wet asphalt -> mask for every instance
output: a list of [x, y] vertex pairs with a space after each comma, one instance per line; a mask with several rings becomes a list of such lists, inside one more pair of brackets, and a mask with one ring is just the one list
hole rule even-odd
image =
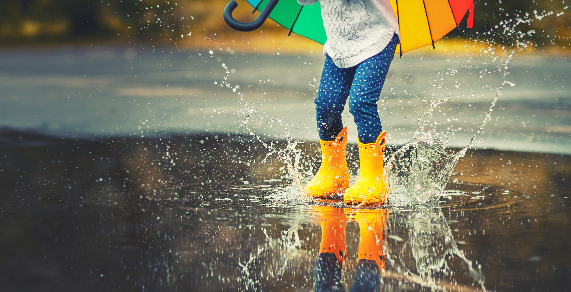
[[[406, 199], [413, 201], [429, 191], [433, 176], [440, 171], [436, 157], [427, 164], [416, 158], [410, 162], [430, 167], [433, 162], [437, 169], [400, 174], [423, 186], [410, 193], [395, 190], [390, 194], [389, 204], [383, 207], [348, 206], [337, 200], [314, 200], [302, 196], [287, 169], [288, 161], [294, 160], [286, 142], [271, 144], [249, 136], [219, 135], [174, 136], [155, 139], [141, 138], [72, 139], [3, 130], [0, 135], [0, 282], [3, 291], [313, 291], [318, 281], [317, 262], [325, 232], [336, 226], [346, 226], [346, 231], [335, 235], [346, 241], [347, 255], [339, 281], [347, 289], [355, 285], [359, 273], [357, 257], [366, 229], [375, 231], [386, 270], [382, 273], [381, 291], [562, 291], [569, 287], [571, 227], [571, 159], [569, 155], [489, 150], [470, 150], [457, 164], [445, 191], [433, 193], [434, 202], [420, 205], [397, 203]], [[298, 169], [304, 182], [319, 163], [317, 143], [305, 143], [297, 146], [303, 162]], [[352, 180], [357, 174], [355, 147], [349, 147], [349, 164]], [[396, 148], [389, 147], [386, 155], [394, 155]]]
[[[250, 134], [271, 138], [291, 137], [298, 140], [317, 141], [313, 104], [324, 58], [316, 53], [304, 56], [281, 54], [231, 54], [224, 50], [208, 51], [145, 47], [97, 47], [2, 50], [0, 54], [0, 127], [21, 130], [31, 130], [64, 137], [154, 137], [170, 133], [189, 134], [211, 132]], [[567, 80], [571, 73], [570, 59], [564, 56], [547, 56], [516, 54], [510, 59], [498, 52], [473, 55], [407, 54], [393, 61], [379, 104], [384, 129], [388, 134], [388, 144], [402, 144], [411, 140], [416, 131], [432, 132], [453, 147], [467, 146], [489, 115], [489, 120], [474, 142], [474, 146], [481, 148], [571, 154], [571, 90]], [[357, 143], [356, 128], [347, 112], [344, 119], [349, 129], [349, 142]]]
[[[343, 263], [340, 282], [348, 290], [360, 275], [356, 256], [368, 225], [377, 233], [386, 268], [379, 288], [384, 291], [563, 291], [569, 287], [571, 163], [571, 94], [567, 80], [571, 69], [567, 58], [516, 55], [512, 61], [486, 53], [476, 56], [406, 55], [394, 61], [378, 106], [388, 135], [387, 157], [397, 157], [394, 176], [408, 186], [392, 190], [388, 205], [381, 207], [348, 206], [337, 200], [310, 200], [299, 191], [296, 180], [307, 181], [320, 163], [314, 124], [312, 102], [318, 83], [323, 56], [232, 54], [221, 51], [182, 51], [164, 48], [89, 47], [77, 48], [4, 50], [0, 52], [0, 291], [312, 291], [318, 279], [317, 259], [327, 226], [346, 226], [347, 261]], [[350, 115], [345, 117], [349, 128], [348, 164], [354, 181], [358, 172], [356, 133]], [[418, 132], [430, 133], [452, 148], [445, 149], [431, 138], [400, 149]], [[466, 154], [456, 162], [453, 155], [469, 142], [485, 123]], [[429, 197], [431, 201], [414, 204], [420, 197]]]

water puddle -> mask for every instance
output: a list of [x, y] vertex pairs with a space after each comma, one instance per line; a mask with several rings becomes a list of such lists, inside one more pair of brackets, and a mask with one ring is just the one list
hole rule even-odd
[[[473, 291], [563, 289], [568, 286], [570, 227], [571, 156], [486, 150], [468, 150], [463, 157], [456, 159], [439, 145], [418, 145], [406, 151], [396, 147], [387, 149], [387, 156], [414, 157], [419, 164], [396, 163], [391, 173], [402, 183], [385, 208], [348, 207], [339, 202], [316, 202], [302, 196], [279, 153], [292, 153], [288, 142], [271, 140], [273, 153], [263, 144], [271, 141], [250, 137], [220, 134], [142, 139], [71, 140], [4, 130], [0, 150], [2, 198], [0, 208], [1, 280], [6, 290], [57, 289], [66, 291], [85, 289], [85, 283], [90, 283], [90, 290], [184, 290], [190, 287], [199, 290], [311, 291], [316, 282], [316, 264], [325, 221], [346, 225], [347, 258], [342, 269], [341, 283], [347, 290], [362, 277], [357, 258], [362, 226], [378, 226], [385, 267], [379, 286], [386, 291], [416, 290]], [[433, 181], [451, 180], [447, 187], [426, 195], [425, 189], [434, 187], [420, 176], [407, 178], [397, 171], [405, 165], [414, 169], [413, 173], [433, 174], [429, 170], [443, 164], [425, 164], [419, 156], [437, 153], [447, 163], [458, 160], [455, 168], [446, 170], [442, 177], [433, 176]], [[318, 145], [314, 143], [298, 143], [295, 148], [303, 157], [315, 156]], [[315, 161], [303, 167], [314, 169], [318, 165]], [[357, 150], [350, 146], [351, 158]], [[330, 217], [331, 209], [338, 215]]]

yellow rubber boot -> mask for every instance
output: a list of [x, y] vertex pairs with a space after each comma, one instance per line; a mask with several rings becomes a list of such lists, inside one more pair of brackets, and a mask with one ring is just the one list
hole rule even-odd
[[385, 255], [383, 251], [383, 246], [385, 238], [385, 234], [384, 232], [386, 223], [388, 216], [388, 210], [382, 209], [373, 210], [359, 209], [356, 214], [355, 221], [358, 223], [360, 231], [359, 247], [358, 252], [358, 260], [364, 260], [375, 261], [380, 270], [385, 270]]
[[326, 141], [320, 140], [322, 155], [322, 160], [320, 168], [312, 180], [305, 186], [305, 193], [312, 197], [325, 198], [331, 197], [333, 194], [341, 193], [347, 189], [349, 184], [349, 176], [346, 158], [347, 128], [345, 127], [338, 135], [334, 141]]
[[383, 204], [387, 194], [387, 187], [383, 177], [384, 171], [384, 162], [385, 136], [386, 132], [381, 132], [374, 143], [364, 144], [359, 142], [360, 173], [354, 185], [347, 189], [344, 196], [345, 203], [350, 204], [363, 204], [367, 205], [378, 204]]

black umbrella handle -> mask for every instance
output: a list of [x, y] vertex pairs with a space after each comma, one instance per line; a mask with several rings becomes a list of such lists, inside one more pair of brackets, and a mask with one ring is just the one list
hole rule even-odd
[[257, 18], [253, 21], [249, 23], [243, 23], [236, 20], [232, 17], [232, 13], [237, 6], [238, 5], [235, 0], [231, 0], [227, 5], [225, 9], [223, 14], [225, 22], [232, 28], [239, 31], [252, 31], [257, 29], [261, 27], [269, 16], [272, 11], [278, 2], [280, 0], [270, 0], [264, 9]]

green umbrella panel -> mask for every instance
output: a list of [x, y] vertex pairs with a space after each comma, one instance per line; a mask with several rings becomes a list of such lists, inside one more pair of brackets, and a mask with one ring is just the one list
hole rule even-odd
[[[270, 18], [293, 33], [300, 35], [317, 42], [321, 44], [324, 44], [326, 40], [326, 35], [322, 20], [319, 2], [312, 5], [302, 5], [297, 2], [297, 0], [279, 0], [272, 11], [269, 15]], [[262, 13], [271, 0], [247, 0], [249, 4]]]

